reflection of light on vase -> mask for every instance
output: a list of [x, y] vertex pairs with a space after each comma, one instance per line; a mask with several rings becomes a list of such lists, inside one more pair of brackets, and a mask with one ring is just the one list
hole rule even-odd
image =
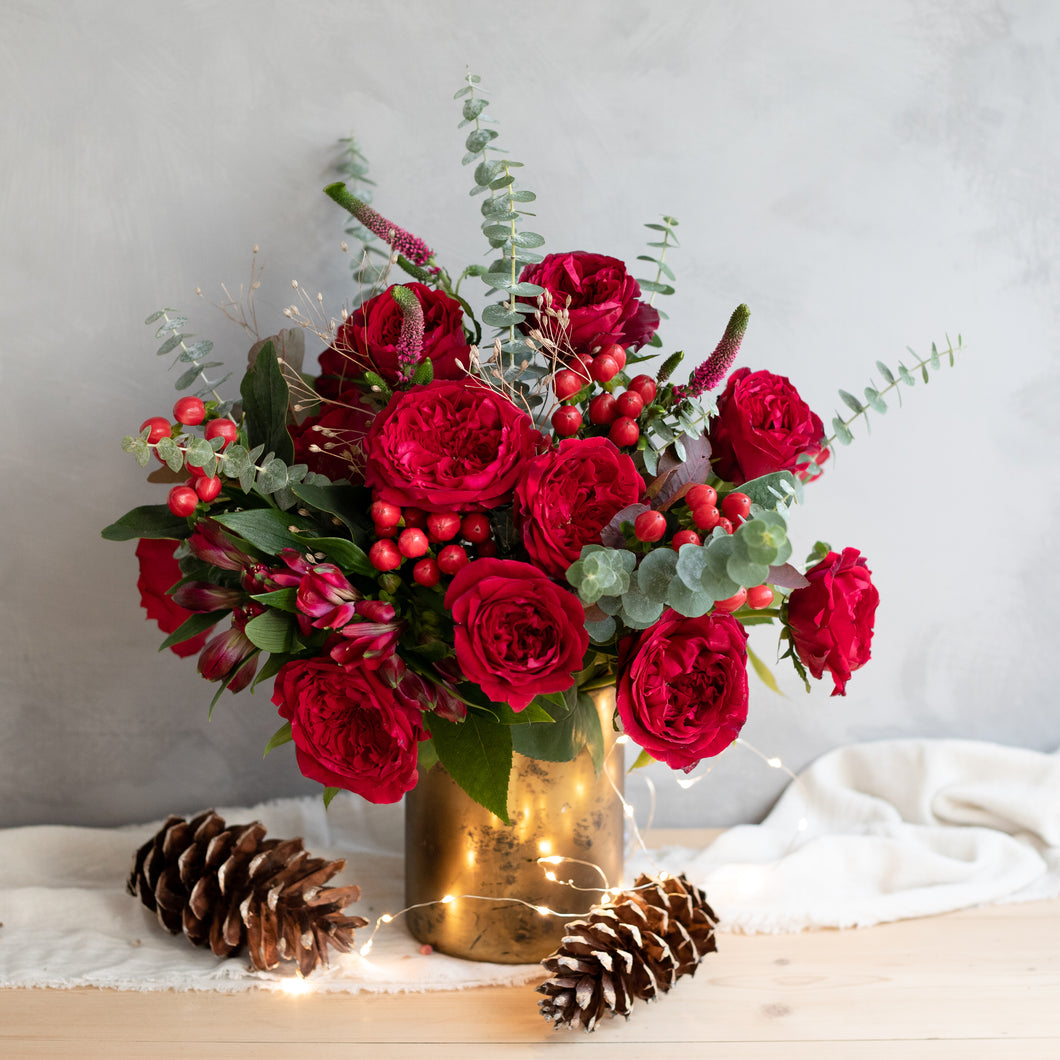
[[[405, 919], [413, 936], [443, 952], [470, 959], [512, 963], [535, 963], [556, 949], [568, 919], [540, 913], [537, 908], [582, 914], [602, 898], [601, 869], [612, 886], [619, 884], [622, 868], [624, 814], [620, 797], [624, 771], [621, 749], [612, 754], [614, 691], [613, 686], [593, 692], [604, 736], [605, 768], [597, 777], [587, 750], [571, 762], [544, 762], [515, 754], [509, 792], [510, 826], [470, 799], [441, 766], [435, 766], [406, 797], [406, 904], [435, 903], [408, 911]], [[556, 882], [548, 880], [542, 858], [575, 859], [552, 864]], [[468, 898], [437, 905], [444, 896], [480, 895], [500, 901], [484, 901]]]

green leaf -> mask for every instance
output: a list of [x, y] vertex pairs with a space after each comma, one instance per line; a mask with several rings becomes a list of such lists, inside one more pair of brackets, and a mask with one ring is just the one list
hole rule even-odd
[[634, 762], [630, 767], [630, 771], [646, 767], [656, 761], [647, 751], [642, 749]]
[[[559, 762], [573, 761], [584, 747], [588, 747], [598, 773], [602, 765], [603, 736], [598, 712], [591, 696], [586, 693], [578, 693], [573, 710], [565, 706], [550, 711], [556, 720], [549, 724], [535, 724], [517, 727], [512, 730], [513, 748], [524, 756], [544, 761]], [[574, 698], [575, 690], [571, 689], [569, 698]]]
[[253, 366], [245, 373], [240, 390], [243, 402], [245, 428], [251, 445], [263, 445], [286, 464], [294, 461], [294, 446], [286, 426], [290, 391], [278, 364], [273, 339], [267, 339], [258, 353]]
[[486, 306], [482, 312], [481, 317], [483, 323], [493, 327], [505, 328], [522, 324], [524, 317], [522, 313], [510, 311], [504, 303], [496, 303]]
[[666, 600], [671, 583], [675, 577], [678, 560], [678, 553], [672, 549], [656, 548], [645, 557], [638, 570], [638, 587], [647, 599], [660, 604]]
[[211, 628], [229, 612], [225, 610], [214, 611], [214, 612], [193, 614], [187, 619], [175, 630], [169, 634], [159, 647], [158, 651], [161, 651], [191, 639]]
[[240, 536], [255, 547], [274, 556], [283, 548], [303, 549], [305, 538], [294, 535], [288, 527], [299, 523], [297, 516], [271, 508], [260, 508], [240, 511], [224, 512], [213, 516], [217, 521]]
[[651, 293], [666, 295], [673, 295], [676, 289], [670, 285], [638, 278], [638, 282], [642, 290]]
[[478, 154], [493, 140], [497, 138], [499, 134], [495, 130], [487, 129], [478, 129], [469, 134], [465, 142], [466, 151], [470, 154]]
[[440, 761], [433, 739], [427, 739], [418, 743], [417, 768], [420, 776], [425, 775], [432, 767]]
[[291, 617], [285, 613], [274, 610], [269, 610], [247, 622], [244, 631], [247, 637], [256, 647], [274, 654], [291, 651], [297, 627]]
[[190, 530], [186, 519], [174, 516], [166, 505], [151, 505], [134, 508], [101, 531], [101, 535], [104, 539], [112, 541], [123, 541], [143, 538], [156, 539], [183, 539], [189, 536]]
[[214, 465], [216, 459], [216, 455], [211, 443], [203, 438], [193, 438], [188, 443], [184, 453], [184, 459], [188, 465], [201, 468]]
[[323, 787], [322, 792], [322, 796], [325, 808], [328, 809], [334, 798], [339, 794], [342, 789], [338, 787], [330, 786], [332, 787]]
[[291, 721], [286, 721], [270, 738], [267, 743], [264, 750], [263, 757], [265, 757], [273, 750], [293, 740]]
[[874, 388], [870, 387], [866, 387], [864, 391], [866, 401], [869, 406], [879, 413], [885, 413], [887, 410], [887, 405]]
[[314, 551], [323, 553], [345, 573], [355, 573], [370, 576], [378, 575], [378, 571], [373, 567], [364, 551], [353, 542], [342, 538], [328, 537], [303, 538], [302, 543]]
[[847, 426], [838, 415], [833, 417], [832, 424], [833, 431], [837, 440], [844, 445], [849, 445], [854, 439], [852, 434]]
[[777, 694], [783, 696], [784, 694], [779, 687], [773, 674], [761, 659], [761, 658], [754, 653], [749, 646], [746, 646], [746, 651], [747, 657], [757, 675], [768, 688]]
[[179, 376], [174, 385], [177, 390], [184, 390], [190, 388], [199, 376], [201, 371], [201, 366], [196, 365], [183, 373]]
[[839, 390], [838, 392], [841, 399], [853, 412], [860, 413], [864, 411], [864, 407], [858, 399], [844, 390]]
[[507, 808], [508, 785], [512, 761], [512, 727], [501, 725], [470, 711], [462, 723], [454, 723], [432, 714], [424, 714], [424, 720], [430, 731], [440, 761], [458, 785], [475, 801], [489, 810], [505, 823], [510, 824]]
[[542, 235], [532, 232], [525, 231], [518, 232], [511, 236], [511, 241], [515, 246], [523, 248], [534, 248], [544, 245], [546, 241]]
[[156, 339], [162, 339], [163, 336], [173, 332], [177, 332], [188, 323], [188, 318], [184, 316], [175, 316], [168, 319], [156, 329], [155, 336]]
[[168, 310], [163, 309], [155, 312], [150, 315], [145, 319], [144, 324], [149, 325], [162, 318]]
[[[488, 105], [488, 101], [484, 98], [479, 98], [466, 100], [462, 108], [462, 113], [464, 120], [471, 121], [476, 119]], [[465, 91], [470, 95], [470, 86], [467, 86], [465, 90], [461, 90], [461, 95]]]
[[222, 453], [222, 468], [226, 476], [234, 478], [238, 477], [250, 466], [249, 451], [239, 443], [233, 443]]
[[894, 385], [896, 380], [893, 374], [887, 365], [881, 361], [877, 361], [876, 366], [885, 380], [890, 385]]
[[481, 162], [475, 169], [474, 176], [477, 185], [481, 188], [488, 188], [491, 182], [497, 174], [503, 167], [500, 161], [493, 160]]
[[347, 527], [355, 541], [367, 543], [368, 529], [372, 525], [368, 513], [372, 495], [367, 489], [342, 483], [324, 485], [302, 482], [292, 487], [292, 492], [311, 507], [335, 517]]
[[284, 461], [278, 458], [274, 458], [263, 467], [257, 478], [256, 487], [262, 494], [271, 494], [285, 487], [288, 483], [287, 469]]
[[774, 510], [789, 506], [793, 501], [801, 502], [803, 494], [802, 485], [790, 471], [771, 473], [746, 482], [739, 487], [739, 491], [747, 494], [755, 504], [765, 509]]
[[170, 336], [156, 351], [157, 356], [162, 356], [167, 354], [180, 345], [185, 336], [178, 333]]
[[251, 595], [251, 599], [266, 606], [279, 610], [292, 613], [297, 611], [297, 589], [293, 586], [268, 592]]
[[158, 455], [166, 464], [171, 471], [177, 472], [182, 469], [184, 462], [184, 455], [180, 446], [171, 437], [161, 437], [156, 446], [156, 451]]

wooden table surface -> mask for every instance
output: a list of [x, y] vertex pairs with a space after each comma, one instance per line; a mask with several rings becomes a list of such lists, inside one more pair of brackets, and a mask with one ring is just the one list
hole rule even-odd
[[588, 1060], [638, 1060], [643, 1057], [818, 1058], [1060, 1058], [1060, 904], [1060, 900], [996, 906], [851, 931], [820, 931], [791, 935], [719, 935], [719, 953], [706, 957], [695, 977], [685, 977], [659, 1003], [637, 1006], [630, 1021], [606, 1020], [593, 1034], [555, 1030], [539, 1015], [533, 986], [412, 994], [331, 994], [288, 996], [269, 991], [228, 994], [92, 990], [0, 990], [0, 1058], [19, 1058], [169, 1058], [293, 1057], [326, 1060], [351, 1057], [518, 1058], [576, 1055]]

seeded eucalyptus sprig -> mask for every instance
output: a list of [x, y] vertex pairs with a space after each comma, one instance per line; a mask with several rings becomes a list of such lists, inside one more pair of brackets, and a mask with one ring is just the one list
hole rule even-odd
[[[662, 232], [662, 239], [649, 242], [647, 245], [657, 252], [658, 256], [647, 254], [638, 256], [637, 260], [651, 263], [657, 265], [655, 279], [637, 278], [642, 291], [649, 293], [648, 303], [653, 305], [655, 295], [673, 295], [676, 291], [672, 283], [676, 278], [666, 259], [667, 249], [678, 247], [679, 243], [673, 230], [679, 224], [675, 218], [664, 215], [662, 219], [663, 223], [649, 223], [644, 226], [654, 232]], [[663, 344], [661, 337], [656, 331], [648, 345], [659, 349]], [[657, 310], [661, 319], [668, 319], [668, 315], [661, 310]], [[663, 282], [665, 276], [671, 283]]]
[[475, 94], [481, 78], [468, 70], [465, 85], [454, 94], [454, 98], [463, 99], [461, 127], [473, 126], [466, 139], [467, 152], [461, 163], [465, 165], [477, 162], [471, 195], [486, 195], [481, 207], [483, 218], [482, 229], [490, 244], [500, 255], [484, 272], [475, 268], [464, 274], [480, 275], [487, 286], [504, 294], [504, 299], [485, 308], [481, 315], [483, 323], [507, 331], [507, 341], [502, 341], [501, 350], [507, 354], [525, 353], [525, 348], [517, 339], [516, 328], [536, 312], [535, 304], [516, 301], [520, 297], [535, 298], [544, 291], [539, 285], [519, 281], [518, 276], [523, 265], [541, 261], [543, 257], [532, 250], [546, 242], [538, 233], [519, 230], [520, 219], [532, 215], [522, 207], [537, 198], [533, 192], [517, 188], [513, 170], [522, 167], [522, 163], [505, 158], [503, 150], [493, 144], [499, 133], [483, 126], [494, 121], [485, 113], [488, 102], [484, 96]]
[[864, 390], [864, 402], [845, 390], [839, 390], [839, 396], [845, 405], [852, 411], [852, 415], [844, 419], [836, 412], [831, 424], [834, 433], [823, 442], [823, 447], [827, 448], [838, 442], [843, 445], [848, 445], [855, 439], [849, 427], [860, 417], [864, 417], [867, 428], [869, 424], [868, 413], [870, 409], [883, 415], [888, 409], [883, 396], [894, 390], [901, 405], [901, 393], [899, 384], [914, 387], [918, 373], [925, 384], [929, 383], [930, 371], [940, 370], [944, 356], [951, 367], [955, 364], [955, 354], [963, 348], [961, 337], [958, 333], [956, 345], [946, 336], [947, 348], [941, 352], [933, 342], [930, 357], [922, 358], [911, 348], [906, 347], [917, 362], [910, 368], [900, 361], [895, 372], [880, 360], [875, 363], [885, 382], [884, 387], [878, 387], [874, 380]]
[[213, 349], [213, 341], [203, 339], [190, 343], [186, 341], [195, 337], [182, 331], [189, 319], [170, 308], [163, 308], [151, 314], [145, 321], [146, 326], [161, 322], [155, 332], [155, 338], [164, 340], [155, 353], [160, 357], [177, 351], [173, 364], [183, 364], [188, 366], [177, 379], [174, 385], [177, 390], [189, 390], [200, 380], [199, 387], [192, 392], [197, 396], [205, 399], [211, 397], [216, 401], [218, 414], [226, 415], [233, 403], [224, 401], [216, 390], [231, 377], [231, 372], [216, 380], [207, 379], [206, 370], [224, 366], [222, 361], [206, 361]]

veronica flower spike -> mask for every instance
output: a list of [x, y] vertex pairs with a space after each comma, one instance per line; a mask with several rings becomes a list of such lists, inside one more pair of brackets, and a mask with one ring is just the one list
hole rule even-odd
[[433, 257], [433, 252], [422, 240], [396, 225], [381, 215], [367, 204], [350, 193], [343, 182], [335, 182], [324, 188], [326, 194], [355, 217], [369, 230], [418, 267], [427, 264]]

